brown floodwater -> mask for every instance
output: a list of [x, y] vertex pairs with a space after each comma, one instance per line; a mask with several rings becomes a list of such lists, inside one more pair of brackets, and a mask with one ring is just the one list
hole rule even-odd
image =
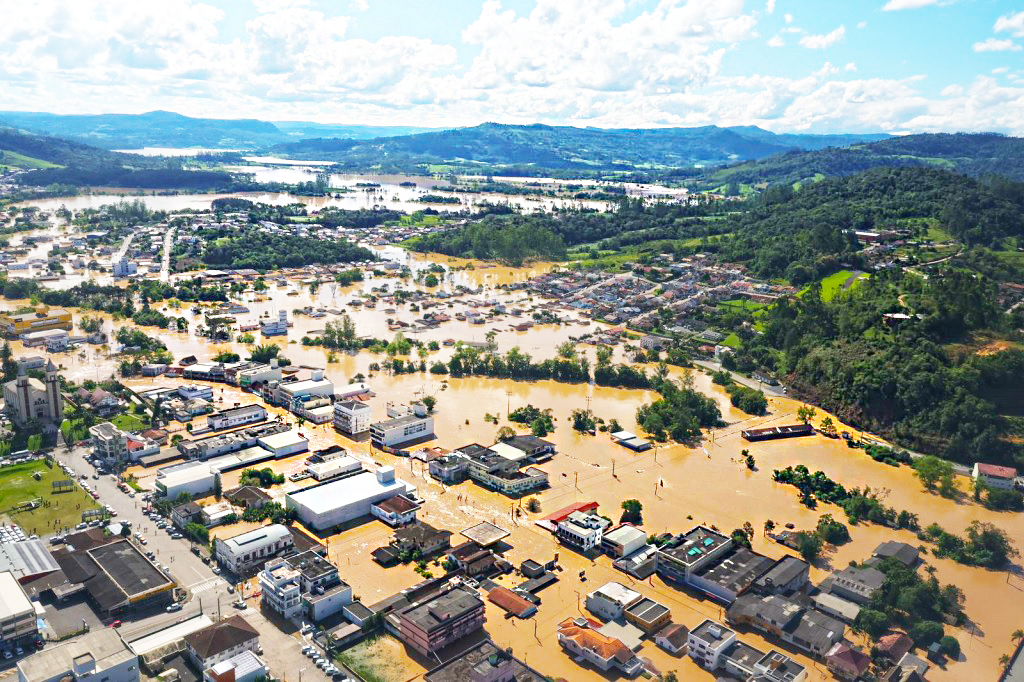
[[[765, 519], [811, 529], [822, 512], [844, 518], [841, 510], [823, 504], [814, 512], [799, 505], [795, 489], [772, 482], [772, 469], [799, 464], [821, 470], [847, 487], [866, 485], [882, 491], [887, 505], [917, 513], [923, 526], [933, 521], [958, 534], [974, 519], [995, 523], [1020, 544], [1024, 531], [1023, 515], [987, 511], [968, 497], [950, 501], [925, 491], [907, 467], [896, 468], [874, 462], [860, 451], [821, 436], [752, 444], [740, 439], [741, 428], [795, 422], [796, 400], [771, 397], [769, 416], [754, 419], [730, 407], [727, 395], [702, 372], [692, 373], [695, 387], [716, 399], [728, 425], [713, 432], [697, 448], [666, 444], [639, 455], [612, 443], [607, 434], [579, 435], [569, 427], [570, 411], [589, 405], [598, 417], [618, 420], [627, 430], [636, 430], [635, 409], [656, 397], [652, 392], [543, 381], [525, 382], [484, 378], [455, 379], [420, 373], [394, 376], [368, 368], [383, 357], [362, 351], [326, 365], [327, 376], [340, 385], [362, 372], [377, 395], [369, 401], [378, 418], [388, 402], [403, 403], [428, 394], [437, 397], [436, 444], [450, 449], [472, 442], [490, 444], [508, 411], [527, 404], [553, 409], [556, 428], [550, 436], [560, 454], [541, 467], [549, 473], [552, 488], [537, 495], [544, 515], [573, 502], [596, 500], [606, 515], [616, 518], [622, 499], [642, 499], [645, 530], [652, 533], [683, 530], [702, 522], [728, 532], [748, 521], [755, 527], [754, 549], [776, 558], [789, 551], [761, 536]], [[420, 518], [455, 533], [480, 520], [491, 520], [511, 530], [509, 559], [516, 564], [527, 558], [547, 560], [557, 552], [565, 569], [558, 584], [542, 592], [539, 613], [528, 621], [507, 620], [488, 603], [488, 633], [544, 673], [572, 680], [599, 679], [598, 673], [581, 668], [560, 650], [555, 637], [558, 622], [578, 613], [575, 602], [606, 581], [636, 582], [601, 558], [593, 562], [559, 547], [548, 533], [531, 524], [532, 514], [513, 515], [518, 503], [467, 483], [446, 490], [428, 478], [421, 463], [373, 452], [334, 433], [330, 426], [303, 426], [313, 448], [340, 442], [362, 459], [396, 466], [399, 476], [415, 484], [426, 502]], [[1011, 633], [1024, 625], [1024, 580], [1018, 571], [996, 572], [926, 556], [940, 582], [958, 585], [965, 592], [969, 628], [949, 628], [961, 643], [963, 660], [929, 672], [931, 680], [984, 680], [997, 676], [999, 656], [1012, 650]], [[419, 581], [411, 566], [383, 569], [372, 562], [368, 551], [386, 543], [391, 531], [375, 520], [329, 538], [329, 552], [358, 596], [371, 603]], [[297, 283], [272, 288], [264, 300], [246, 302], [253, 311], [239, 320], [302, 306], [345, 307], [355, 320], [359, 334], [388, 338], [387, 317], [409, 321], [423, 313], [411, 313], [409, 306], [380, 303], [372, 310], [347, 306], [355, 293], [388, 283], [392, 289], [398, 279], [372, 278], [346, 288], [321, 287], [314, 300], [304, 286], [296, 297], [286, 295]], [[556, 345], [599, 325], [539, 326], [526, 332], [512, 332], [508, 325], [523, 318], [506, 317], [479, 325], [454, 321], [412, 336], [426, 341], [450, 338], [481, 341], [494, 328], [499, 350], [518, 346], [538, 359], [554, 356]], [[920, 545], [912, 533], [870, 525], [851, 527], [852, 542], [827, 551], [811, 574], [819, 582], [829, 570], [868, 558], [875, 545], [889, 538]], [[491, 299], [530, 307], [525, 293], [496, 291], [497, 284], [520, 280], [545, 269], [486, 268], [454, 272], [444, 288], [460, 283], [486, 288], [480, 295], [455, 300], [449, 314], [468, 309], [466, 299]], [[705, 617], [722, 618], [719, 606], [664, 585], [655, 576], [637, 589], [670, 607], [676, 621], [692, 627]], [[70, 380], [109, 377], [118, 360], [101, 347], [88, 347], [81, 352], [55, 355]], [[287, 338], [271, 338], [295, 364], [325, 366], [326, 351], [302, 346], [296, 341], [331, 318], [296, 317]], [[150, 331], [163, 339], [176, 358], [191, 354], [203, 361], [228, 348], [245, 355], [245, 344], [212, 344], [191, 335]], [[681, 679], [711, 679], [686, 659], [676, 659], [647, 642], [639, 653], [662, 671], [675, 670]], [[218, 408], [257, 400], [230, 386], [216, 385]], [[163, 378], [129, 381], [134, 388], [176, 384], [176, 380]], [[296, 457], [271, 464], [283, 474], [296, 470], [303, 457]], [[453, 265], [466, 264], [446, 257], [416, 257], [415, 268], [432, 261]], [[757, 461], [758, 471], [748, 471], [739, 457], [747, 448]], [[743, 640], [763, 650], [771, 646], [754, 633], [743, 633]], [[811, 679], [821, 679], [824, 666], [794, 655], [812, 670]], [[138, 471], [141, 485], [151, 487], [155, 471]], [[202, 320], [184, 307], [174, 313], [190, 317], [193, 327]], [[426, 359], [447, 359], [452, 349], [444, 347]], [[215, 530], [215, 534], [234, 534], [248, 525]], [[13, 342], [16, 355], [38, 353]], [[0, 301], [0, 309], [12, 309], [25, 302]], [[499, 426], [484, 420], [484, 414], [501, 415]], [[589, 581], [581, 584], [576, 575], [585, 568]], [[304, 483], [283, 485], [277, 495]], [[411, 655], [403, 665], [420, 665]]]

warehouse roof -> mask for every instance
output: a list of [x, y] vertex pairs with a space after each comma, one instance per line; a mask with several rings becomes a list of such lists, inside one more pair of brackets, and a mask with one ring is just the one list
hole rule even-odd
[[8, 571], [0, 574], [0, 620], [5, 621], [34, 610], [33, 605], [12, 573]]
[[0, 544], [0, 571], [10, 571], [19, 579], [59, 570], [59, 566], [53, 558], [43, 541], [37, 539], [17, 542]]
[[399, 479], [384, 483], [379, 482], [376, 472], [366, 471], [351, 476], [288, 494], [289, 499], [308, 508], [314, 514], [325, 513], [355, 499], [365, 499], [385, 491], [393, 491], [397, 494], [409, 491], [407, 484]]

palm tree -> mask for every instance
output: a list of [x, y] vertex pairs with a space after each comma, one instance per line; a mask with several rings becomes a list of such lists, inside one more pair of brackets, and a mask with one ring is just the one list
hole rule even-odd
[[999, 659], [999, 664], [1004, 668], [1009, 665], [1011, 658], [1008, 654], [1002, 654]]
[[1011, 633], [1011, 639], [1016, 642], [1018, 642], [1024, 638], [1024, 629], [1017, 629]]
[[764, 523], [763, 528], [765, 534], [769, 533], [773, 531], [775, 527], [775, 522], [771, 519], [767, 519]]

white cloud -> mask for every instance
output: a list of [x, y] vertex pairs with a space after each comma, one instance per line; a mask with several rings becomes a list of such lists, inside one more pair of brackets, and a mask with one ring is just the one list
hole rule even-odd
[[862, 21], [857, 24], [857, 29], [863, 29], [867, 27], [867, 23], [866, 21]]
[[784, 14], [784, 19], [787, 24], [788, 24], [792, 23], [794, 19], [792, 14], [788, 13]]
[[951, 4], [954, 0], [889, 0], [883, 8], [884, 11], [891, 11], [911, 9], [916, 9], [929, 6]]
[[962, 95], [964, 91], [963, 87], [959, 85], [954, 84], [944, 87], [940, 92], [941, 95], [945, 97], [957, 96]]
[[848, 62], [844, 67], [844, 71], [849, 72], [856, 72], [857, 70], [857, 66], [855, 62]]
[[1008, 15], [998, 18], [994, 25], [994, 32], [1007, 32], [1016, 37], [1024, 37], [1024, 10], [1019, 13]]
[[766, 14], [773, 14], [776, 6], [776, 0], [767, 0], [765, 10]]
[[999, 39], [991, 37], [983, 41], [974, 43], [973, 48], [974, 52], [993, 52], [1012, 51], [1014, 52], [1021, 51], [1022, 48], [1009, 39]]
[[802, 37], [799, 42], [800, 46], [810, 49], [824, 49], [842, 40], [845, 35], [845, 26], [841, 25], [827, 34], [815, 35], [807, 35]]
[[767, 41], [767, 46], [777, 48], [785, 46], [785, 42], [781, 35], [777, 34]]

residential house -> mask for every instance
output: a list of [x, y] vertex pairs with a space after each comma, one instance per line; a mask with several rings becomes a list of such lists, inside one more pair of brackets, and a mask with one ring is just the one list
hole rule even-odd
[[871, 662], [870, 656], [844, 642], [837, 642], [827, 653], [825, 659], [827, 668], [840, 679], [847, 680], [856, 680], [868, 670]]
[[851, 566], [835, 572], [821, 584], [821, 589], [858, 604], [866, 604], [883, 585], [885, 581], [885, 575], [877, 569], [870, 567], [859, 567]]
[[454, 587], [426, 599], [388, 617], [396, 628], [400, 639], [422, 655], [429, 656], [482, 628], [485, 622], [484, 605], [475, 591]]
[[730, 623], [749, 626], [787, 642], [807, 653], [821, 658], [845, 635], [845, 624], [814, 609], [804, 607], [779, 595], [760, 596], [752, 593], [739, 596], [728, 609], [727, 614]]
[[200, 670], [205, 670], [220, 662], [225, 661], [244, 651], [256, 652], [259, 647], [259, 634], [243, 617], [235, 614], [184, 637], [187, 655]]
[[598, 632], [601, 624], [582, 617], [563, 620], [558, 627], [557, 638], [560, 645], [575, 658], [582, 660], [605, 672], [616, 670], [629, 677], [636, 677], [644, 670], [643, 662], [621, 640]]
[[656, 633], [654, 640], [657, 646], [674, 655], [682, 655], [686, 653], [687, 642], [689, 631], [687, 627], [683, 625], [674, 623], [669, 623]]
[[588, 553], [601, 547], [604, 529], [611, 525], [611, 521], [593, 512], [573, 511], [563, 520], [556, 524], [555, 535], [561, 543], [583, 553]]
[[972, 478], [975, 484], [980, 484], [991, 488], [1002, 489], [1011, 489], [1014, 487], [1017, 474], [1016, 469], [1012, 467], [981, 463], [975, 463], [972, 472]]
[[586, 608], [604, 621], [616, 620], [622, 618], [627, 608], [639, 602], [644, 598], [642, 594], [616, 582], [609, 582], [588, 594], [586, 598]]

